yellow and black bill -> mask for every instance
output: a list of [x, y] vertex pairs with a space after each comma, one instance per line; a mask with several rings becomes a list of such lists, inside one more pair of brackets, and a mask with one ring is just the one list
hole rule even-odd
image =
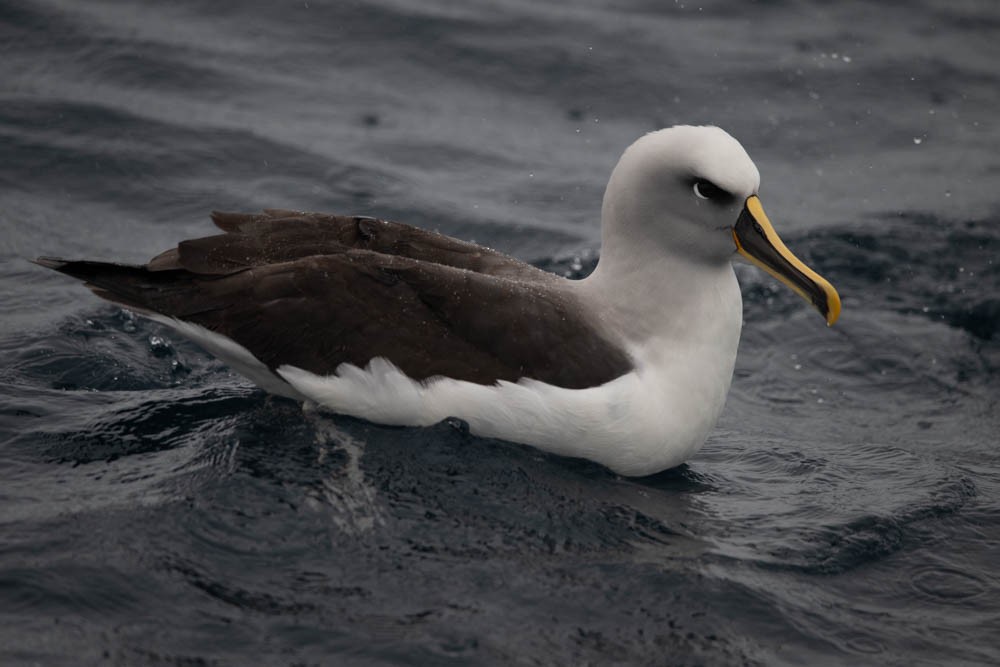
[[792, 253], [780, 239], [767, 217], [757, 195], [751, 195], [747, 200], [732, 231], [737, 250], [742, 256], [786, 285], [814, 306], [825, 318], [829, 326], [839, 318], [841, 308], [840, 296], [830, 283], [807, 266]]

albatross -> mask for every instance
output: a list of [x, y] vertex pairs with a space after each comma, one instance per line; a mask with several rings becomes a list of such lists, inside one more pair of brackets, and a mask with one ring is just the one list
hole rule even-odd
[[595, 270], [586, 278], [571, 281], [488, 248], [403, 224], [371, 218], [276, 210], [255, 214], [214, 212], [211, 218], [223, 233], [182, 242], [141, 266], [40, 256], [35, 262], [84, 281], [95, 294], [172, 327], [269, 392], [370, 421], [389, 425], [428, 426], [452, 417], [464, 421], [472, 434], [526, 444], [557, 455], [590, 459], [624, 476], [648, 475], [681, 464], [702, 446], [722, 411], [732, 379], [742, 322], [742, 298], [731, 261], [742, 257], [766, 271], [811, 303], [831, 326], [840, 314], [840, 299], [832, 285], [794, 256], [778, 237], [758, 198], [759, 172], [740, 143], [717, 126], [678, 126], [646, 134], [628, 147], [613, 170], [603, 199], [601, 252]]

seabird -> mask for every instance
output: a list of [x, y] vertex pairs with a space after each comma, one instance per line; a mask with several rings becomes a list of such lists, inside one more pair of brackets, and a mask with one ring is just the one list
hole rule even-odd
[[40, 257], [36, 263], [83, 280], [94, 293], [174, 328], [270, 392], [382, 424], [424, 426], [452, 417], [465, 421], [473, 434], [527, 444], [554, 454], [591, 459], [624, 476], [647, 475], [681, 464], [700, 448], [721, 413], [731, 383], [742, 322], [742, 299], [731, 261], [742, 255], [812, 303], [832, 326], [840, 311], [840, 298], [832, 286], [793, 255], [777, 236], [758, 199], [759, 172], [739, 142], [717, 127], [678, 126], [646, 134], [627, 149], [613, 171], [603, 199], [601, 254], [594, 273], [580, 281], [560, 277], [488, 248], [403, 224], [368, 218], [269, 209], [260, 214], [212, 213], [222, 234], [184, 241], [142, 266]]

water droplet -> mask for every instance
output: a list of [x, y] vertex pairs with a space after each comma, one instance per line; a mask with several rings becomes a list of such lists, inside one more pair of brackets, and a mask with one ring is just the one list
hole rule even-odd
[[154, 356], [161, 357], [169, 356], [173, 354], [173, 350], [171, 344], [165, 339], [157, 335], [150, 335], [148, 341], [150, 350]]
[[126, 318], [123, 324], [122, 328], [124, 332], [129, 333], [134, 333], [137, 329], [134, 319], [134, 317], [129, 314], [130, 316]]
[[175, 377], [178, 382], [192, 372], [190, 368], [182, 362], [174, 358], [170, 363], [171, 368], [170, 370], [171, 374]]

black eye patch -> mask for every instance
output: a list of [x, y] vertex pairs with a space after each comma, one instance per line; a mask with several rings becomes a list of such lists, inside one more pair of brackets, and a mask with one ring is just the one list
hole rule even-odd
[[706, 179], [697, 178], [692, 181], [692, 188], [696, 196], [702, 199], [706, 199], [721, 204], [729, 204], [735, 199], [734, 195], [723, 189]]

